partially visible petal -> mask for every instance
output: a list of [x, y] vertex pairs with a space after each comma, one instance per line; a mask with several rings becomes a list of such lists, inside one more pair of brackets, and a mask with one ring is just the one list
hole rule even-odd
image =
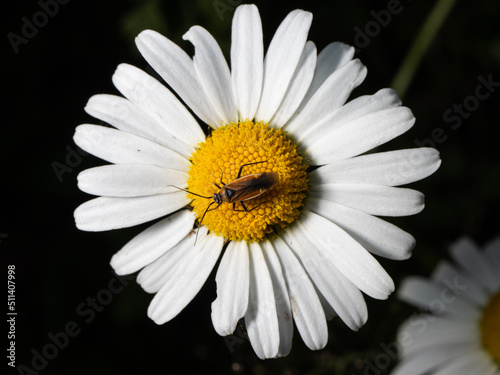
[[143, 71], [131, 65], [125, 64], [120, 64], [117, 68], [112, 78], [114, 84], [123, 95], [129, 100], [150, 115], [157, 121], [175, 138], [193, 147], [197, 146], [199, 142], [204, 142], [205, 136], [197, 122], [182, 103], [165, 86]]
[[107, 165], [88, 169], [81, 172], [78, 176], [78, 187], [83, 191], [94, 195], [114, 197], [134, 197], [161, 194], [174, 192], [178, 190], [173, 185], [183, 188], [187, 186], [188, 173], [184, 172], [150, 165], [136, 164], [123, 164], [119, 165]]
[[231, 241], [226, 249], [218, 268], [216, 277], [217, 289], [217, 297], [212, 304], [212, 320], [215, 330], [219, 335], [224, 336], [232, 334], [235, 330], [238, 322], [247, 313], [249, 289], [249, 264], [248, 247], [246, 241]]
[[[498, 237], [493, 240], [485, 245], [484, 249], [485, 253], [485, 256], [491, 264], [494, 269], [500, 270], [500, 237]], [[496, 272], [497, 283], [500, 283], [500, 272]]]
[[191, 110], [204, 122], [213, 127], [217, 127], [222, 123], [222, 119], [213, 107], [203, 90], [200, 90], [200, 84], [194, 66], [193, 61], [185, 51], [168, 39], [155, 31], [149, 30], [145, 30], [139, 34], [136, 40], [136, 44], [140, 52], [148, 62], [160, 75], [168, 84], [182, 99]]
[[187, 197], [184, 191], [170, 193], [150, 196], [129, 198], [111, 197], [101, 197], [93, 199], [84, 203], [77, 208], [74, 213], [76, 225], [80, 230], [89, 231], [102, 231], [130, 227], [150, 221], [169, 214], [187, 205], [190, 201]]
[[405, 188], [400, 188], [376, 185], [358, 184], [334, 184], [314, 185], [311, 190], [311, 196], [321, 199], [328, 200], [353, 208], [372, 215], [387, 216], [406, 216], [416, 214], [422, 211], [424, 207], [424, 195], [416, 190]]
[[125, 132], [129, 132], [163, 146], [187, 157], [191, 155], [193, 147], [175, 138], [169, 133], [164, 125], [152, 118], [140, 108], [125, 98], [113, 95], [99, 94], [91, 97], [86, 105], [85, 110], [88, 114], [109, 124]]
[[447, 313], [453, 314], [459, 316], [466, 316], [472, 319], [477, 319], [481, 313], [476, 308], [462, 299], [453, 299], [453, 303], [446, 303], [442, 300], [441, 293], [446, 287], [427, 280], [420, 277], [413, 276], [411, 277], [407, 277], [402, 283], [398, 290], [398, 298], [417, 307], [428, 309], [436, 315]]
[[315, 286], [315, 289], [321, 303], [325, 317], [328, 321], [329, 321], [338, 316], [338, 315], [333, 308], [328, 302], [318, 289]]
[[274, 115], [270, 123], [274, 127], [280, 128], [288, 121], [298, 108], [313, 78], [316, 61], [316, 48], [313, 42], [308, 41], [305, 46], [295, 72], [284, 97], [277, 111]]
[[356, 119], [341, 126], [335, 126], [329, 131], [322, 133], [319, 139], [311, 140], [307, 139], [303, 141], [303, 145], [305, 152], [311, 155], [314, 165], [321, 165], [359, 155], [391, 140], [404, 133], [413, 126], [415, 119], [411, 111], [405, 107], [395, 107], [366, 115]]
[[403, 358], [409, 356], [413, 356], [423, 351], [430, 350], [437, 346], [442, 346], [451, 343], [470, 343], [477, 340], [478, 336], [478, 331], [475, 322], [462, 319], [457, 320], [452, 318], [448, 315], [438, 317], [431, 315], [422, 313], [417, 316], [416, 314], [412, 319], [405, 322], [399, 327], [398, 336], [400, 342], [404, 340], [404, 345], [402, 345], [400, 354]]
[[183, 36], [183, 40], [189, 40], [195, 48], [195, 53], [193, 57], [193, 63], [201, 85], [213, 107], [222, 119], [223, 123], [218, 125], [227, 125], [238, 121], [238, 116], [233, 94], [231, 81], [231, 77], [228, 65], [217, 42], [209, 32], [200, 26], [193, 26]]
[[367, 250], [371, 253], [380, 256], [391, 259], [402, 260], [409, 258], [416, 243], [414, 237], [392, 224], [379, 218], [363, 212], [334, 202], [310, 197], [307, 202], [306, 208], [326, 218], [336, 224], [350, 235]]
[[490, 375], [494, 374], [498, 367], [492, 360], [484, 350], [476, 350], [469, 353], [449, 362], [432, 374], [435, 375]]
[[281, 265], [275, 249], [270, 241], [265, 241], [261, 243], [261, 248], [268, 267], [273, 285], [279, 329], [279, 350], [276, 357], [280, 357], [288, 355], [291, 351], [293, 335], [293, 323], [290, 299], [287, 287], [285, 281]]
[[264, 75], [262, 93], [260, 103], [255, 117], [257, 121], [269, 122], [275, 114], [281, 103], [298, 64], [304, 48], [309, 30], [312, 20], [312, 13], [297, 9], [289, 13], [278, 28], [269, 46], [264, 63]]
[[282, 269], [289, 295], [290, 302], [294, 320], [298, 330], [305, 344], [312, 350], [318, 350], [322, 348], [326, 345], [328, 338], [328, 331], [324, 313], [320, 300], [305, 270], [284, 241], [280, 237], [276, 237], [272, 242], [281, 263]]
[[315, 125], [331, 115], [346, 102], [349, 96], [354, 89], [362, 83], [367, 73], [366, 69], [357, 58], [346, 64], [331, 74], [328, 78], [304, 106], [301, 105], [296, 113], [286, 125], [285, 130], [293, 134], [301, 134], [307, 131], [309, 127], [314, 127]]
[[280, 342], [279, 327], [272, 281], [266, 262], [259, 244], [254, 242], [249, 244], [250, 272], [250, 277], [249, 300], [248, 309], [245, 315], [245, 320], [248, 336], [254, 350], [258, 357], [262, 359], [273, 358], [278, 354]]
[[381, 299], [386, 299], [390, 293], [394, 292], [394, 283], [387, 273], [375, 259], [365, 249], [343, 230], [325, 218], [310, 211], [304, 209], [299, 224], [303, 226], [310, 239], [314, 239], [314, 242], [321, 251], [324, 258], [332, 262], [344, 276], [346, 276], [354, 285], [365, 293], [374, 298]]
[[194, 250], [189, 258], [185, 258], [172, 275], [161, 288], [152, 301], [148, 309], [148, 315], [156, 324], [162, 324], [167, 322], [177, 316], [197, 294], [210, 274], [221, 252], [224, 241], [222, 237], [211, 234], [204, 239], [198, 242], [193, 246]]
[[[374, 94], [361, 96], [354, 99], [332, 111], [320, 120], [313, 123], [308, 123], [308, 126], [300, 127], [294, 134], [300, 142], [314, 143], [323, 137], [323, 135], [352, 122], [364, 116], [392, 108], [401, 106], [401, 101], [395, 90], [386, 88], [380, 90]], [[342, 69], [346, 69], [350, 66], [353, 73], [354, 61]], [[334, 77], [341, 73], [337, 73]]]
[[161, 288], [172, 276], [179, 266], [185, 259], [189, 259], [196, 250], [194, 245], [199, 242], [202, 242], [209, 231], [203, 226], [198, 229], [197, 237], [191, 232], [186, 236], [177, 244], [156, 260], [143, 268], [139, 273], [137, 277], [137, 282], [147, 293], [157, 293]]
[[352, 60], [355, 51], [353, 47], [340, 42], [333, 42], [329, 44], [319, 53], [313, 79], [305, 96], [303, 104], [305, 105], [326, 80], [333, 72]]
[[311, 241], [300, 225], [295, 225], [293, 229], [283, 232], [282, 237], [300, 261], [312, 281], [326, 300], [345, 323], [350, 328], [357, 331], [366, 321], [368, 316], [366, 304], [361, 293], [358, 288], [351, 283], [323, 254], [319, 252], [315, 243]]
[[454, 260], [474, 279], [478, 280], [484, 288], [488, 290], [492, 293], [496, 292], [500, 287], [500, 283], [497, 276], [499, 271], [494, 268], [483, 256], [476, 245], [468, 238], [462, 238], [452, 246], [450, 253]]
[[346, 183], [367, 184], [391, 186], [397, 186], [411, 183], [426, 178], [437, 170], [441, 163], [438, 150], [431, 148], [416, 148], [369, 154], [334, 162], [318, 168], [310, 173], [309, 177], [312, 185], [331, 183]]
[[136, 236], [130, 241], [119, 251], [111, 258], [111, 265], [118, 275], [125, 275], [135, 272], [159, 258], [164, 253], [168, 251], [180, 242], [192, 229], [195, 218], [192, 212], [188, 210], [183, 210], [166, 218], [151, 226]]
[[233, 17], [232, 30], [231, 55], [231, 70], [232, 86], [240, 121], [249, 120], [253, 120], [259, 104], [262, 90], [264, 65], [263, 64], [263, 40], [261, 20], [257, 7], [252, 4], [246, 4], [238, 6]]
[[188, 171], [190, 164], [188, 158], [195, 149], [187, 146], [184, 156], [172, 150], [146, 139], [128, 132], [117, 130], [107, 127], [95, 125], [85, 124], [77, 127], [73, 138], [75, 143], [83, 150], [93, 155], [111, 163], [118, 164], [135, 164], [152, 165], [160, 167], [175, 169], [181, 171]]
[[429, 374], [430, 371], [435, 369], [468, 353], [475, 348], [469, 343], [452, 343], [447, 345], [435, 348], [431, 351], [422, 351], [413, 356], [406, 358], [395, 367], [391, 373], [391, 375], [420, 375]]
[[460, 270], [454, 267], [448, 261], [441, 261], [433, 272], [432, 275], [432, 279], [437, 283], [441, 283], [450, 289], [450, 293], [446, 293], [445, 298], [448, 300], [453, 300], [461, 295], [472, 303], [474, 303], [480, 306], [485, 306], [490, 298], [489, 292], [485, 290], [479, 282], [467, 276]]

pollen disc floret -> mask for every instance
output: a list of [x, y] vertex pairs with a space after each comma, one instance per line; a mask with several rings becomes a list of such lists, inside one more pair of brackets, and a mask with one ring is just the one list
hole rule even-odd
[[[241, 177], [266, 172], [273, 172], [279, 174], [279, 184], [257, 197], [243, 202], [249, 212], [245, 212], [241, 204], [237, 202], [234, 211], [232, 203], [222, 203], [219, 208], [207, 212], [202, 224], [211, 231], [229, 240], [259, 241], [291, 223], [298, 218], [300, 209], [304, 204], [308, 187], [307, 168], [298, 152], [295, 144], [289, 139], [284, 131], [270, 128], [267, 124], [247, 121], [215, 129], [191, 156], [192, 165], [189, 171], [188, 188], [190, 192], [205, 196], [212, 196], [220, 190], [215, 184], [223, 187], [221, 181], [226, 184], [236, 180], [240, 167], [245, 164], [258, 163], [243, 167]], [[191, 205], [199, 221], [213, 199], [205, 199], [188, 194], [189, 199], [193, 199]]]
[[496, 362], [500, 365], [500, 290], [497, 293], [493, 295], [484, 309], [480, 327], [481, 331], [482, 343], [485, 348]]

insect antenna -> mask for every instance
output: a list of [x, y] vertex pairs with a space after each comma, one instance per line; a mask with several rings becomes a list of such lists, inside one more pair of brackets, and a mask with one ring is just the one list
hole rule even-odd
[[[203, 214], [198, 227], [197, 230], [194, 245], [196, 245], [197, 237], [198, 237], [199, 229], [201, 226], [204, 218], [210, 207], [216, 202], [214, 201], [209, 204]], [[220, 204], [217, 206], [218, 207]]]
[[188, 193], [202, 198], [209, 199], [214, 198], [211, 196], [203, 196], [199, 194], [193, 193], [189, 191], [186, 189], [180, 188], [176, 186], [172, 185], [167, 185], [173, 187], [180, 190], [184, 191]]
[[[206, 214], [214, 203], [216, 203], [217, 202], [213, 201], [207, 207], [203, 214], [196, 232], [196, 235], [194, 244], [195, 246], [197, 241], [199, 230], [201, 226], [203, 221]], [[173, 187], [199, 197], [207, 199], [211, 199], [214, 197], [210, 196], [203, 196], [199, 194], [193, 193], [189, 191], [186, 189], [180, 188], [176, 186], [172, 185], [167, 185]], [[216, 208], [215, 209], [219, 207], [220, 206], [222, 202], [219, 202]]]

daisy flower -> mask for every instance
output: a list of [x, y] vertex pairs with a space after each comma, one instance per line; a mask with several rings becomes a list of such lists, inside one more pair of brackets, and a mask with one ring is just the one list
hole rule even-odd
[[[221, 255], [216, 277], [217, 297], [212, 306], [212, 322], [219, 335], [232, 335], [240, 318], [244, 320], [250, 342], [260, 359], [286, 355], [291, 349], [294, 322], [307, 347], [317, 350], [326, 346], [328, 334], [326, 320], [337, 315], [354, 331], [368, 320], [363, 293], [377, 299], [385, 299], [395, 289], [392, 280], [372, 255], [398, 260], [408, 258], [415, 243], [414, 237], [376, 216], [406, 216], [422, 211], [425, 197], [418, 191], [397, 187], [429, 176], [440, 166], [438, 151], [424, 148], [360, 155], [402, 134], [414, 124], [414, 116], [390, 88], [346, 102], [351, 93], [366, 77], [366, 69], [354, 55], [354, 48], [338, 42], [329, 44], [318, 54], [314, 42], [306, 41], [313, 14], [295, 9], [282, 21], [264, 55], [261, 18], [255, 5], [241, 5], [234, 13], [229, 67], [217, 42], [206, 29], [195, 25], [182, 37], [193, 44], [195, 52], [193, 58], [164, 36], [147, 29], [135, 39], [139, 51], [169, 87], [137, 68], [126, 64], [119, 64], [112, 81], [123, 96], [93, 95], [85, 109], [91, 115], [113, 126], [80, 125], [73, 139], [84, 150], [113, 164], [82, 171], [78, 177], [79, 189], [99, 197], [82, 204], [75, 212], [76, 226], [85, 231], [101, 231], [128, 227], [164, 217], [126, 244], [110, 261], [119, 276], [140, 271], [137, 280], [147, 293], [155, 293], [147, 314], [159, 325], [171, 320], [195, 297]], [[241, 176], [243, 180], [225, 187]]]
[[451, 264], [447, 261], [441, 262], [429, 280], [419, 277], [410, 277], [405, 279], [398, 292], [400, 299], [427, 311], [419, 315], [416, 315], [402, 325], [398, 333], [401, 361], [391, 375], [418, 375], [422, 374], [445, 375], [500, 375], [500, 237], [481, 250], [469, 238], [463, 238], [455, 243], [450, 250], [450, 254], [456, 264]]

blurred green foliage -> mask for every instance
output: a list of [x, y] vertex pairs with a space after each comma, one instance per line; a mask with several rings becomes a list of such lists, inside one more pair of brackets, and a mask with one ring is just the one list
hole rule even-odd
[[[75, 229], [72, 214], [75, 207], [90, 198], [76, 188], [76, 175], [83, 169], [102, 164], [96, 157], [84, 156], [59, 181], [52, 166], [55, 161], [65, 164], [69, 146], [76, 149], [71, 139], [76, 125], [96, 121], [82, 111], [89, 97], [98, 93], [117, 93], [110, 80], [118, 63], [127, 62], [147, 70], [147, 65], [135, 48], [134, 38], [142, 29], [156, 29], [191, 53], [193, 48], [181, 37], [192, 25], [199, 24], [208, 29], [219, 42], [225, 55], [229, 56], [231, 20], [237, 0], [196, 0], [184, 1], [136, 0], [100, 2], [93, 0], [72, 2], [60, 6], [57, 13], [16, 54], [6, 37], [4, 43], [7, 66], [1, 101], [4, 116], [2, 140], [5, 199], [0, 232], [9, 234], [0, 244], [5, 262], [17, 265], [20, 320], [17, 353], [19, 363], [30, 364], [33, 348], [40, 350], [49, 340], [46, 334], [60, 332], [68, 321], [75, 321], [83, 331], [47, 366], [46, 373], [55, 374], [209, 373], [226, 374], [364, 374], [366, 361], [373, 362], [382, 351], [381, 343], [392, 343], [398, 325], [414, 311], [393, 296], [387, 301], [367, 300], [370, 316], [367, 324], [358, 332], [352, 332], [336, 319], [329, 323], [330, 338], [326, 349], [316, 352], [308, 351], [296, 332], [292, 353], [285, 359], [258, 361], [248, 342], [240, 339], [231, 352], [226, 341], [214, 332], [210, 319], [210, 303], [216, 297], [213, 273], [196, 299], [175, 320], [158, 327], [146, 317], [146, 312], [151, 296], [147, 295], [132, 280], [88, 325], [77, 312], [77, 307], [104, 288], [113, 276], [108, 262], [112, 254], [148, 225], [104, 233], [83, 233]], [[500, 35], [498, 27], [500, 4], [497, 0], [458, 1], [435, 36], [416, 70], [404, 98], [404, 104], [412, 109], [418, 121], [410, 131], [379, 149], [384, 150], [415, 147], [433, 142], [442, 154], [443, 165], [434, 176], [410, 186], [426, 193], [426, 209], [416, 217], [388, 219], [412, 234], [418, 241], [412, 259], [402, 262], [379, 260], [397, 284], [408, 274], [428, 275], [439, 260], [446, 258], [446, 247], [462, 235], [469, 235], [482, 245], [498, 233], [498, 213], [500, 208], [499, 93], [494, 92], [473, 111], [460, 118], [460, 126], [455, 129], [443, 115], [474, 95], [480, 76], [500, 81]], [[320, 49], [336, 39], [354, 45], [358, 29], [368, 34], [367, 28], [389, 4], [381, 1], [259, 1], [254, 2], [259, 6], [264, 28], [264, 41], [268, 44], [276, 28], [289, 11], [300, 7], [314, 13], [310, 37]], [[368, 68], [368, 77], [353, 95], [370, 94], [390, 85], [424, 22], [433, 8], [434, 2], [400, 0], [402, 11], [392, 15], [386, 26], [380, 26], [356, 54]], [[12, 4], [3, 34], [22, 32], [23, 17], [31, 17], [41, 9], [35, 0]], [[439, 143], [431, 140], [436, 128], [442, 128], [446, 139]]]

